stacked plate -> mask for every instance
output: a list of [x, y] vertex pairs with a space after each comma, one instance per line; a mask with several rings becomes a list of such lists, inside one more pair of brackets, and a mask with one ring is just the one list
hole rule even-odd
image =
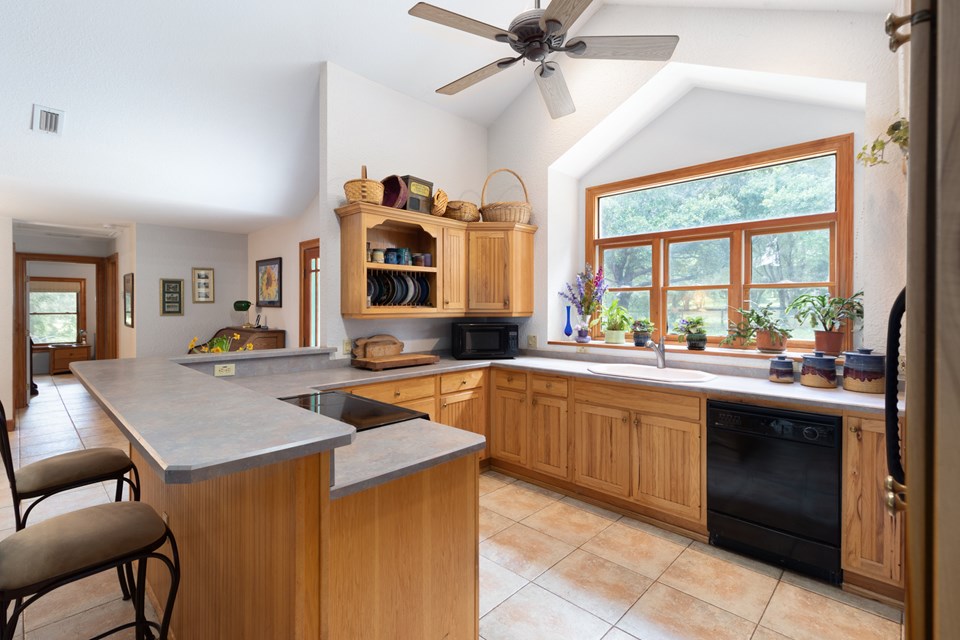
[[370, 306], [427, 306], [430, 296], [430, 283], [425, 274], [384, 271], [368, 271], [367, 280], [367, 290], [368, 302]]

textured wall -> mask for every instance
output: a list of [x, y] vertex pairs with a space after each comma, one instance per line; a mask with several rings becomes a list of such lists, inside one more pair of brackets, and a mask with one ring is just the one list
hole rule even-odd
[[[0, 301], [7, 301], [7, 304], [0, 304], [0, 336], [12, 337], [13, 331], [13, 297], [14, 293], [12, 271], [13, 259], [13, 248], [12, 219], [0, 216], [0, 264], [5, 266], [0, 273], [9, 273], [10, 277], [0, 277]], [[0, 339], [0, 399], [10, 419], [14, 418], [13, 391], [13, 346], [12, 339]]]

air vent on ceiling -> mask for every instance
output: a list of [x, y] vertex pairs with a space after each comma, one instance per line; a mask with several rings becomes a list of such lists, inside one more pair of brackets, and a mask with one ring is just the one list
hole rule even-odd
[[60, 134], [62, 130], [64, 112], [35, 104], [33, 106], [33, 115], [31, 128], [36, 131], [54, 134]]

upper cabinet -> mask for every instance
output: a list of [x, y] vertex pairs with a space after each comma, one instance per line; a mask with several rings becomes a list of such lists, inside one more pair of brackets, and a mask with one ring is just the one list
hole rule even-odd
[[[344, 317], [364, 318], [498, 316], [530, 316], [533, 310], [533, 236], [537, 227], [510, 223], [469, 223], [365, 203], [355, 203], [337, 209], [341, 227], [341, 312]], [[424, 256], [424, 265], [391, 264], [377, 260], [373, 253], [388, 249], [404, 249]]]

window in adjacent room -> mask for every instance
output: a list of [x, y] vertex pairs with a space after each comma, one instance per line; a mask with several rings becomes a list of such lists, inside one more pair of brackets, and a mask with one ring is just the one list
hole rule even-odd
[[28, 298], [29, 330], [35, 344], [75, 343], [78, 339], [78, 332], [86, 329], [85, 278], [63, 278], [31, 277], [29, 281]]
[[300, 347], [319, 346], [318, 298], [319, 276], [319, 239], [300, 242]]
[[[799, 294], [811, 292], [851, 295], [852, 268], [852, 216], [853, 136], [845, 135], [590, 188], [586, 192], [586, 254], [591, 262], [602, 265], [609, 284], [608, 300], [613, 295], [635, 316], [650, 317], [661, 334], [671, 335], [674, 322], [682, 316], [703, 316], [712, 344], [727, 334], [728, 321], [740, 321], [736, 309], [770, 304], [783, 317], [786, 306]], [[797, 349], [812, 345], [813, 328], [789, 321], [795, 332], [788, 345]]]

